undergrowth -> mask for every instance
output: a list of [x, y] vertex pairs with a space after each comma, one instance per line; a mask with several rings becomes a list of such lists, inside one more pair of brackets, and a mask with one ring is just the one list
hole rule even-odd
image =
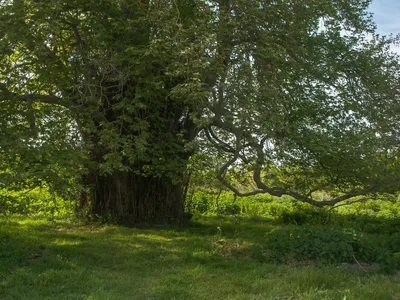
[[388, 199], [372, 200], [347, 206], [343, 206], [336, 208], [315, 208], [307, 204], [296, 202], [288, 197], [283, 197], [279, 199], [263, 195], [240, 198], [236, 198], [231, 193], [223, 191], [218, 195], [205, 191], [200, 191], [191, 196], [187, 209], [195, 214], [221, 217], [228, 216], [235, 222], [239, 223], [242, 218], [250, 218], [267, 221], [274, 226], [265, 230], [262, 239], [245, 250], [237, 241], [228, 242], [222, 239], [215, 243], [215, 248], [223, 255], [231, 254], [236, 257], [241, 253], [245, 256], [254, 258], [261, 262], [294, 265], [311, 265], [316, 266], [349, 264], [358, 266], [361, 271], [372, 265], [377, 267], [371, 269], [391, 273], [397, 272], [400, 268], [400, 199]]
[[[307, 204], [296, 202], [288, 197], [276, 198], [264, 195], [240, 198], [228, 192], [215, 193], [211, 190], [201, 190], [187, 197], [186, 210], [194, 215], [194, 220], [206, 217], [214, 218], [223, 224], [228, 221], [231, 226], [241, 228], [241, 235], [248, 235], [241, 224], [248, 221], [264, 224], [258, 229], [255, 239], [244, 241], [226, 233], [226, 226], [219, 226], [213, 243], [214, 251], [223, 256], [240, 257], [266, 263], [293, 265], [310, 265], [314, 266], [350, 264], [359, 266], [362, 271], [366, 265], [378, 265], [380, 272], [394, 273], [400, 270], [400, 199], [379, 199], [336, 208], [316, 208]], [[65, 201], [59, 197], [54, 197], [45, 189], [36, 189], [26, 192], [0, 191], [0, 212], [7, 216], [33, 216], [45, 218], [49, 220], [70, 218], [75, 214], [73, 201]], [[103, 224], [111, 221], [102, 219]]]

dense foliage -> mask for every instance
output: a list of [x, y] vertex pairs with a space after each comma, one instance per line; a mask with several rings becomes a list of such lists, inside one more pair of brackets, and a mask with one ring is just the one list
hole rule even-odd
[[[191, 0], [158, 1], [146, 0], [55, 1], [11, 0], [0, 3], [0, 143], [1, 185], [10, 188], [45, 185], [56, 191], [79, 195], [79, 206], [98, 216], [110, 216], [121, 222], [130, 223], [144, 222], [179, 223], [183, 221], [184, 203], [189, 178], [187, 166], [193, 154], [201, 152], [218, 158], [212, 166], [222, 184], [239, 195], [266, 193], [276, 196], [287, 195], [316, 206], [333, 205], [356, 196], [369, 196], [381, 191], [396, 192], [399, 185], [399, 66], [397, 57], [388, 50], [393, 39], [378, 36], [370, 16], [366, 11], [370, 1], [366, 0], [278, 0], [217, 0], [213, 1]], [[253, 173], [254, 189], [240, 190], [227, 175], [240, 169]], [[317, 201], [314, 196], [317, 190], [330, 190], [329, 197]], [[79, 188], [70, 188], [78, 182]]]

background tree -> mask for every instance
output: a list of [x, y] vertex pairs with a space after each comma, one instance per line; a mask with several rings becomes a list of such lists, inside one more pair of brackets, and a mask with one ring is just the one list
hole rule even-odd
[[[242, 164], [253, 171], [257, 189], [249, 193], [268, 193], [278, 196], [285, 194], [315, 205], [332, 205], [352, 197], [397, 188], [399, 180], [398, 151], [399, 128], [398, 111], [398, 59], [388, 51], [391, 40], [375, 35], [375, 26], [366, 12], [369, 1], [295, 0], [220, 0], [212, 1], [190, 0], [149, 0], [51, 1], [16, 0], [2, 2], [0, 10], [0, 101], [2, 118], [1, 155], [15, 162], [26, 160], [25, 167], [34, 158], [42, 165], [49, 156], [49, 165], [57, 166], [73, 177], [80, 176], [82, 185], [81, 206], [89, 205], [92, 214], [110, 215], [121, 222], [159, 222], [178, 223], [182, 221], [185, 193], [188, 179], [186, 167], [190, 156], [198, 150], [199, 140], [207, 152], [212, 147], [227, 160], [217, 174], [221, 182], [239, 195], [245, 194], [236, 189], [224, 175]], [[314, 190], [336, 188], [341, 192], [337, 198], [317, 202], [311, 197]], [[10, 165], [4, 175], [19, 174], [21, 170]], [[60, 179], [57, 174], [47, 180]]]

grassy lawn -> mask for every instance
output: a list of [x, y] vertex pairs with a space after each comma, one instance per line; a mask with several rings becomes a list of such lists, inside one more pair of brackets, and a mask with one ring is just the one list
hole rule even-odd
[[379, 273], [353, 272], [333, 266], [318, 267], [312, 266], [295, 266], [268, 264], [252, 258], [251, 247], [264, 239], [265, 231], [276, 225], [263, 221], [245, 220], [233, 222], [229, 219], [205, 218], [193, 221], [187, 228], [170, 228], [134, 229], [109, 226], [84, 226], [60, 221], [52, 223], [42, 219], [0, 218], [0, 299], [7, 299], [345, 299], [400, 299], [400, 276]]

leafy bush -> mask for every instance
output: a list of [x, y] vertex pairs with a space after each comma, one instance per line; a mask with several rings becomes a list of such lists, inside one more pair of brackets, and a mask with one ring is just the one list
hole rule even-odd
[[210, 210], [211, 205], [209, 197], [206, 196], [208, 195], [196, 195], [195, 201], [192, 204], [189, 208], [190, 211], [195, 211], [203, 214], [209, 212]]
[[[371, 236], [365, 236], [355, 231], [345, 231], [340, 229], [318, 226], [294, 226], [290, 225], [273, 231], [267, 234], [265, 244], [266, 254], [266, 260], [282, 263], [291, 260], [300, 262], [309, 261], [313, 261], [317, 263], [328, 263], [332, 264], [345, 263], [355, 263], [359, 261], [366, 263], [379, 263], [384, 270], [391, 270], [400, 267], [400, 261], [395, 253], [391, 251], [389, 247], [384, 246], [389, 242], [384, 236], [379, 238]], [[397, 235], [390, 240], [397, 245]]]
[[308, 204], [295, 201], [292, 198], [285, 196], [278, 198], [265, 194], [261, 194], [248, 197], [239, 197], [235, 198], [232, 192], [222, 191], [220, 195], [218, 190], [200, 188], [194, 193], [189, 195], [186, 204], [188, 211], [194, 212], [207, 215], [214, 215], [218, 214], [227, 215], [235, 214], [250, 217], [261, 217], [277, 221], [284, 224], [293, 224], [297, 225], [308, 224], [333, 224], [345, 227], [351, 227], [361, 231], [374, 234], [379, 234], [384, 232], [390, 234], [396, 232], [400, 229], [400, 198], [396, 199], [381, 199], [358, 203], [348, 206], [342, 206], [334, 209], [328, 208], [319, 208], [313, 207]]
[[299, 261], [314, 260], [318, 260], [326, 262], [346, 262], [353, 261], [355, 253], [354, 249], [355, 237], [352, 233], [348, 233], [334, 229], [328, 230], [324, 228], [306, 227], [297, 227], [289, 226], [284, 228], [275, 230], [270, 233], [266, 236], [266, 247], [269, 251], [269, 255], [272, 260], [282, 262], [286, 261], [290, 256]]
[[235, 198], [233, 192], [223, 191], [221, 192], [209, 189], [202, 189], [189, 196], [186, 205], [186, 209], [191, 212], [209, 215], [239, 215], [255, 217], [263, 217], [279, 221], [285, 224], [299, 224], [310, 223], [315, 224], [323, 222], [327, 219], [327, 214], [325, 210], [311, 207], [307, 204], [295, 202], [289, 197], [278, 198], [267, 195], [258, 195], [247, 197], [239, 197]]
[[400, 251], [400, 232], [395, 232], [397, 233], [394, 233], [390, 236], [389, 243], [390, 248], [394, 251]]
[[321, 209], [318, 209], [310, 207], [307, 208], [301, 207], [293, 210], [287, 210], [282, 212], [278, 217], [281, 222], [285, 224], [293, 224], [297, 225], [308, 224], [323, 224], [328, 221], [329, 217], [326, 211]]
[[220, 215], [237, 215], [242, 213], [242, 207], [241, 202], [236, 202], [233, 194], [225, 191], [222, 191], [220, 194], [210, 190], [204, 191], [199, 191], [192, 195], [186, 204], [186, 209], [191, 212], [211, 215], [215, 214]]
[[72, 214], [74, 210], [75, 202], [66, 200], [56, 195], [52, 195], [47, 188], [34, 188], [36, 189], [25, 191], [27, 190], [18, 191], [0, 190], [0, 213], [3, 214], [38, 215], [55, 216]]

